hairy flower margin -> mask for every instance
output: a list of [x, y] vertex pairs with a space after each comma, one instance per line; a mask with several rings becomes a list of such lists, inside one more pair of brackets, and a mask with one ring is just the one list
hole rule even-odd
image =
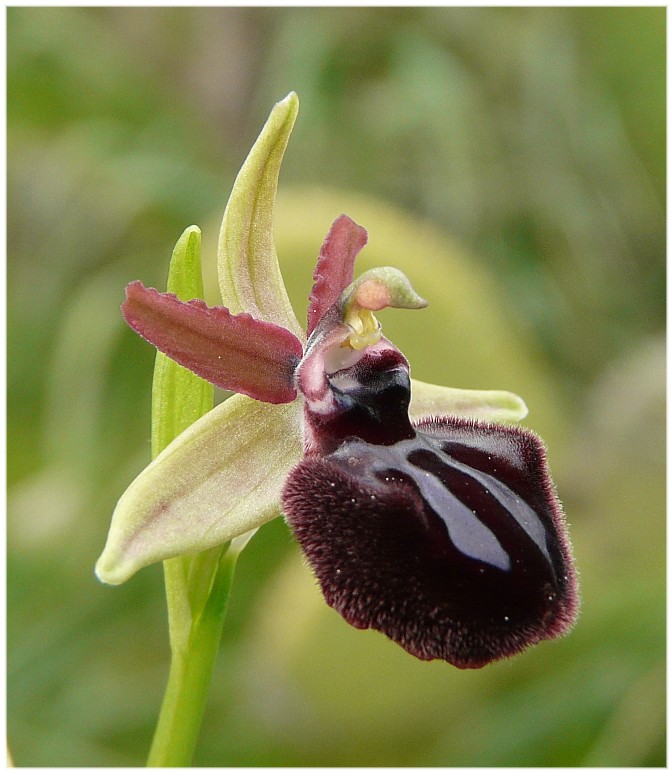
[[522, 400], [509, 392], [459, 390], [412, 381], [407, 360], [383, 335], [373, 312], [389, 307], [415, 309], [426, 306], [402, 273], [391, 267], [375, 268], [353, 281], [354, 260], [367, 241], [366, 231], [343, 214], [336, 219], [319, 252], [305, 334], [288, 301], [273, 242], [272, 223], [279, 168], [299, 108], [293, 93], [275, 107], [236, 180], [219, 235], [218, 269], [223, 306], [209, 307], [200, 299], [186, 302], [133, 281], [121, 309], [128, 324], [162, 352], [211, 383], [236, 393], [180, 434], [130, 485], [115, 509], [106, 547], [95, 568], [101, 581], [118, 585], [144, 566], [163, 559], [205, 550], [251, 531], [283, 512], [320, 584], [326, 601], [355, 627], [379, 629], [419, 659], [443, 659], [461, 668], [476, 668], [568, 631], [577, 616], [577, 585], [564, 518], [548, 471], [543, 444], [532, 432], [502, 422], [520, 421], [528, 412]]

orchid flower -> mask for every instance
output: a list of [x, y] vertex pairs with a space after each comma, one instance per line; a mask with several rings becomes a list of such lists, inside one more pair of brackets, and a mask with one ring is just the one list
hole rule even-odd
[[354, 262], [367, 240], [367, 231], [343, 214], [335, 220], [318, 254], [305, 332], [296, 319], [283, 284], [272, 238], [272, 215], [280, 163], [299, 107], [292, 93], [275, 107], [236, 181], [220, 232], [218, 267], [223, 306], [208, 307], [202, 300], [183, 301], [134, 281], [127, 288], [122, 313], [130, 326], [158, 349], [205, 380], [235, 393], [184, 431], [137, 477], [119, 501], [96, 573], [105, 583], [121, 584], [142, 567], [162, 559], [202, 551], [244, 535], [283, 513], [329, 603], [351, 626], [378, 629], [419, 659], [443, 659], [461, 668], [476, 668], [567, 632], [577, 615], [577, 586], [564, 517], [550, 477], [543, 444], [531, 431], [512, 425], [528, 412], [522, 400], [509, 392], [458, 390], [415, 381], [405, 356], [384, 335], [375, 313], [385, 308], [420, 309], [427, 305], [402, 272], [388, 266], [370, 270], [354, 280]]

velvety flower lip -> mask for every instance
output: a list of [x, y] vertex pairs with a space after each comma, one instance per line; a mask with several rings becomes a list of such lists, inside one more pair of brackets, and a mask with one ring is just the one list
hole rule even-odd
[[320, 249], [309, 299], [307, 336], [297, 323], [282, 282], [272, 239], [273, 203], [280, 163], [299, 106], [295, 94], [277, 104], [236, 180], [220, 232], [218, 266], [224, 306], [209, 307], [201, 300], [184, 301], [133, 281], [121, 310], [130, 326], [155, 347], [206, 380], [237, 393], [185, 430], [133, 482], [117, 504], [97, 573], [104, 582], [121, 583], [141, 567], [164, 558], [204, 550], [254, 530], [282, 511], [321, 586], [326, 601], [355, 627], [377, 629], [421, 660], [442, 659], [460, 668], [477, 668], [569, 631], [578, 613], [577, 584], [564, 517], [550, 476], [544, 445], [531, 431], [501, 423], [520, 420], [528, 412], [522, 400], [509, 392], [461, 390], [413, 381], [407, 359], [384, 335], [374, 313], [384, 308], [421, 309], [426, 305], [404, 274], [392, 267], [375, 268], [353, 279], [355, 259], [367, 242], [367, 231], [344, 214], [336, 218]]
[[333, 453], [308, 455], [290, 474], [283, 490], [283, 510], [319, 582], [326, 601], [354, 627], [378, 629], [421, 660], [443, 659], [460, 668], [479, 668], [491, 662], [515, 654], [540, 641], [563, 635], [572, 627], [578, 612], [576, 581], [563, 515], [550, 479], [541, 442], [528, 430], [443, 416], [415, 425], [410, 437], [406, 428], [396, 443], [376, 444], [356, 439], [344, 440]]

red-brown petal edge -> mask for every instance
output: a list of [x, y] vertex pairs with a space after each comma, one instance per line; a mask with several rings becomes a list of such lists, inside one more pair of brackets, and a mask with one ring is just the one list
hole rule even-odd
[[311, 334], [325, 313], [339, 298], [342, 292], [353, 280], [355, 259], [367, 242], [367, 231], [345, 215], [341, 215], [334, 222], [322, 245], [313, 277], [314, 283], [309, 299], [307, 334]]
[[294, 370], [302, 354], [302, 344], [291, 332], [274, 324], [260, 321], [247, 314], [232, 315], [225, 307], [209, 307], [201, 300], [182, 302], [173, 294], [161, 293], [136, 281], [126, 287], [126, 300], [121, 307], [122, 313], [132, 329], [175, 361], [219, 387], [244, 394], [261, 401], [277, 404], [291, 402], [297, 397], [292, 381]]

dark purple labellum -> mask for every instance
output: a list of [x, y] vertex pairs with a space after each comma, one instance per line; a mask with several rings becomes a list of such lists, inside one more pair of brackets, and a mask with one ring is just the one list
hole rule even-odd
[[[410, 394], [408, 374], [397, 363], [367, 369], [366, 358], [348, 373], [328, 379], [339, 409], [330, 421], [306, 413], [322, 448], [308, 455], [291, 473], [283, 491], [284, 512], [320, 583], [327, 602], [355, 627], [378, 629], [422, 660], [443, 659], [461, 668], [476, 668], [568, 631], [577, 613], [576, 583], [562, 512], [551, 482], [541, 441], [528, 431], [513, 427], [478, 423], [446, 416], [411, 427], [406, 411]], [[338, 381], [350, 388], [339, 390]]]

